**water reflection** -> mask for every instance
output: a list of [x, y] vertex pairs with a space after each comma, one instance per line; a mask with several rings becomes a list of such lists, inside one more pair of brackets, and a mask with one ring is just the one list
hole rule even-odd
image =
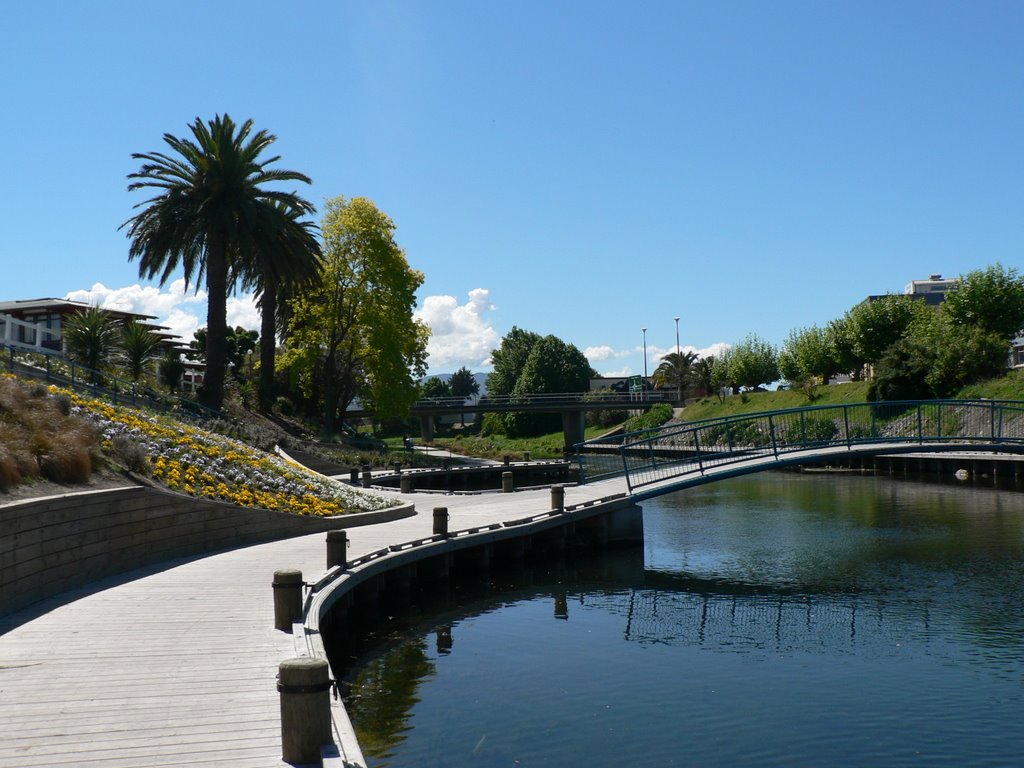
[[[454, 584], [444, 593], [415, 593], [401, 615], [382, 610], [352, 619], [349, 626], [374, 627], [367, 638], [330, 637], [333, 665], [350, 669], [348, 706], [365, 752], [373, 765], [617, 764], [608, 755], [626, 748], [638, 764], [863, 764], [868, 754], [875, 764], [1011, 764], [1016, 754], [1015, 733], [1024, 710], [1024, 496], [997, 491], [930, 486], [864, 478], [772, 475], [697, 489], [645, 503], [645, 548], [498, 572], [474, 583]], [[627, 740], [610, 750], [612, 732]], [[692, 730], [689, 737], [665, 717]]]

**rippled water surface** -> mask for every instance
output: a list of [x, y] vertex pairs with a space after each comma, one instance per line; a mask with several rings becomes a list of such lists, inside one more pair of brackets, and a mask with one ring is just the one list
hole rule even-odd
[[422, 596], [380, 625], [367, 646], [335, 642], [332, 664], [350, 668], [348, 707], [370, 765], [378, 766], [1013, 766], [1024, 760], [1024, 494], [855, 476], [779, 474], [733, 480], [644, 502], [644, 548], [493, 575], [489, 583], [454, 587], [434, 601]]

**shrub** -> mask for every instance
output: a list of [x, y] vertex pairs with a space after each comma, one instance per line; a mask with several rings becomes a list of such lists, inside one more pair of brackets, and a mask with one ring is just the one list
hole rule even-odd
[[144, 447], [127, 435], [118, 435], [112, 440], [111, 453], [129, 471], [149, 476], [151, 469], [149, 457]]
[[631, 418], [626, 421], [623, 428], [628, 432], [634, 432], [647, 429], [652, 429], [660, 426], [669, 421], [673, 415], [673, 409], [669, 404], [663, 403], [659, 403], [652, 406], [647, 412]]
[[826, 443], [830, 441], [838, 434], [839, 430], [833, 419], [823, 416], [806, 416], [802, 425], [798, 423], [790, 424], [786, 434], [786, 441], [792, 443]]

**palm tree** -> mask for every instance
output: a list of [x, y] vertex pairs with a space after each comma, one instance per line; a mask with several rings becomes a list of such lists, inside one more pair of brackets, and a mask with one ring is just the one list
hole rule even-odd
[[704, 390], [705, 395], [710, 395], [714, 388], [714, 377], [713, 372], [714, 370], [715, 358], [712, 354], [701, 358], [693, 365], [692, 380], [695, 384]]
[[108, 312], [97, 307], [90, 307], [74, 314], [67, 321], [63, 332], [65, 351], [69, 358], [91, 369], [94, 382], [96, 374], [107, 362], [118, 347], [119, 336], [118, 327]]
[[282, 237], [281, 230], [288, 223], [274, 203], [309, 214], [315, 207], [295, 193], [267, 189], [264, 185], [292, 181], [311, 182], [307, 176], [294, 171], [268, 168], [279, 156], [262, 159], [261, 155], [277, 138], [261, 129], [250, 137], [254, 125], [250, 119], [238, 127], [227, 114], [204, 123], [199, 117], [189, 126], [193, 139], [163, 135], [173, 154], [158, 152], [132, 154], [144, 164], [132, 175], [128, 190], [157, 189], [156, 196], [134, 206], [141, 211], [123, 224], [131, 241], [129, 260], [139, 259], [139, 275], [151, 279], [158, 274], [162, 286], [180, 265], [187, 284], [205, 277], [208, 299], [206, 365], [203, 398], [210, 407], [218, 410], [223, 403], [225, 367], [226, 306], [230, 275], [238, 276], [231, 263], [234, 258], [248, 263]]
[[317, 228], [313, 222], [298, 220], [306, 212], [300, 208], [289, 207], [277, 200], [272, 205], [285, 219], [277, 230], [277, 237], [254, 253], [249, 261], [240, 260], [238, 265], [244, 287], [255, 291], [261, 313], [259, 402], [262, 410], [269, 411], [273, 401], [276, 347], [278, 329], [286, 326], [289, 303], [287, 299], [319, 277], [321, 249], [315, 235]]
[[161, 346], [161, 338], [146, 325], [136, 320], [125, 322], [121, 329], [121, 352], [128, 369], [129, 375], [133, 382], [138, 382], [141, 377], [146, 362], [156, 358]]
[[666, 354], [652, 376], [652, 383], [657, 388], [664, 386], [674, 385], [677, 389], [677, 397], [681, 404], [685, 405], [684, 390], [690, 379], [693, 365], [697, 358], [697, 354], [691, 351], [686, 352], [674, 352]]
[[174, 394], [180, 389], [182, 378], [186, 368], [185, 364], [181, 357], [181, 353], [176, 349], [167, 348], [165, 351], [158, 364], [158, 370], [160, 378], [171, 394]]

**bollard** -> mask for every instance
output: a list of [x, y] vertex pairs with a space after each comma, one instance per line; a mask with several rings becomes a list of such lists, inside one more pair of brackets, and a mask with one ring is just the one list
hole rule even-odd
[[551, 508], [556, 511], [561, 512], [565, 511], [564, 499], [565, 497], [565, 491], [564, 486], [558, 485], [553, 485], [551, 488]]
[[502, 472], [502, 493], [512, 493], [514, 489], [513, 482], [513, 474], [510, 470], [506, 472]]
[[277, 687], [280, 694], [282, 757], [285, 762], [296, 764], [320, 763], [321, 746], [333, 743], [331, 728], [330, 676], [328, 662], [323, 659], [305, 657], [285, 660], [279, 664], [278, 681]]
[[302, 572], [298, 570], [281, 570], [274, 572], [273, 582], [274, 598], [274, 620], [276, 629], [284, 631], [291, 631], [292, 623], [300, 619], [302, 612], [303, 585]]
[[530, 462], [530, 456], [531, 456], [530, 452], [526, 451], [523, 455], [523, 461], [526, 462]]
[[369, 464], [362, 464], [362, 488], [369, 488], [371, 485], [371, 470]]
[[448, 534], [448, 524], [449, 516], [447, 507], [435, 507], [433, 510], [433, 534], [447, 536]]
[[510, 455], [506, 454], [505, 454], [503, 458], [504, 467], [505, 466], [509, 466], [511, 461], [511, 459]]
[[400, 478], [400, 491], [403, 493], [409, 493], [413, 492], [413, 477], [409, 474], [403, 474]]
[[353, 484], [358, 484], [359, 480], [359, 469], [353, 466], [350, 470], [350, 482]]
[[346, 529], [332, 530], [327, 532], [326, 543], [326, 568], [337, 566], [343, 569], [347, 568], [347, 552], [348, 542]]
[[402, 470], [402, 466], [401, 462], [394, 462], [393, 465], [393, 469], [395, 473], [396, 474], [400, 475]]

